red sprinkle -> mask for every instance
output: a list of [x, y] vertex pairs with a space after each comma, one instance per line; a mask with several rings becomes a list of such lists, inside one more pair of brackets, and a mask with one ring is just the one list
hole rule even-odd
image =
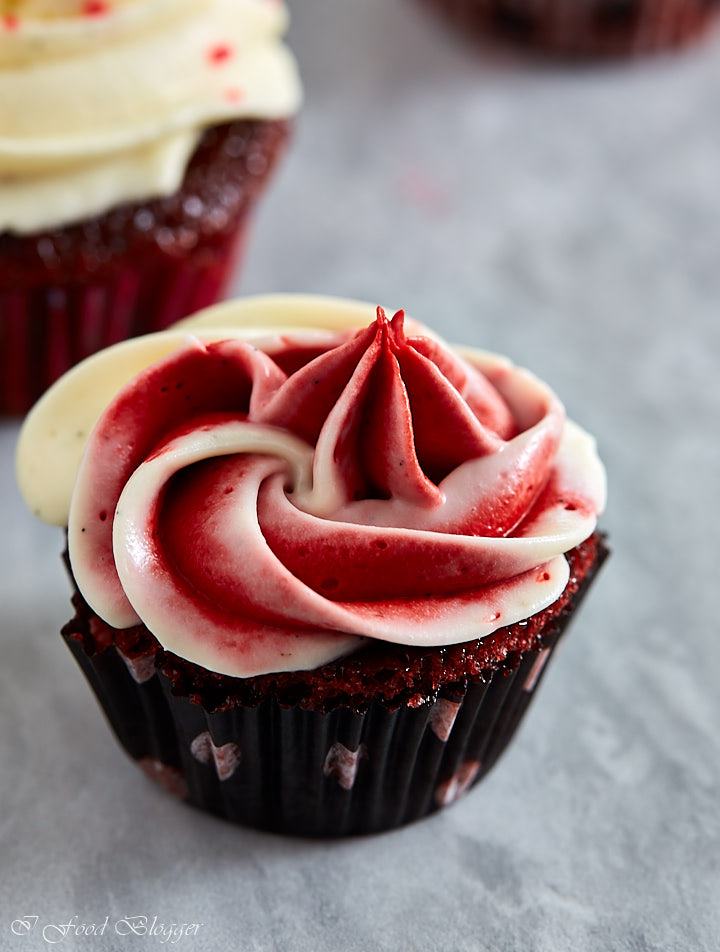
[[82, 15], [90, 17], [107, 15], [110, 10], [110, 4], [105, 0], [85, 0], [82, 7]]
[[210, 63], [214, 65], [220, 65], [231, 59], [234, 54], [233, 48], [226, 44], [216, 44], [209, 49], [207, 56]]
[[245, 95], [244, 91], [238, 87], [230, 87], [225, 90], [225, 99], [231, 103], [241, 102]]
[[9, 31], [13, 31], [19, 29], [19, 19], [16, 15], [12, 14], [7, 14], [2, 17], [2, 25], [5, 30]]

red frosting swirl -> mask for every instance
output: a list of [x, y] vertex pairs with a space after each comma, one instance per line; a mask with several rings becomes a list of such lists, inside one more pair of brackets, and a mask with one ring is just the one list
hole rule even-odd
[[197, 341], [139, 375], [108, 407], [90, 438], [73, 498], [69, 531], [72, 565], [80, 588], [96, 611], [116, 628], [144, 622], [166, 648], [209, 668], [238, 676], [315, 666], [349, 651], [366, 637], [420, 645], [455, 643], [479, 637], [540, 610], [556, 599], [568, 580], [564, 553], [592, 533], [602, 494], [602, 471], [585, 434], [565, 422], [564, 410], [551, 391], [532, 376], [494, 357], [465, 360], [432, 337], [406, 335], [402, 310], [389, 321], [380, 307], [375, 323], [358, 333], [340, 333], [321, 346], [301, 334], [279, 338], [263, 352], [240, 340]]

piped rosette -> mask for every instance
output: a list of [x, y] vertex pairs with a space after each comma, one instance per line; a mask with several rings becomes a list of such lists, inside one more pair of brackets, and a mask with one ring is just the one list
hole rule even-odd
[[[200, 320], [195, 336], [131, 377], [108, 404], [91, 433], [74, 484], [69, 520], [70, 559], [77, 585], [93, 609], [116, 629], [144, 623], [167, 650], [212, 670], [239, 677], [316, 667], [353, 651], [370, 639], [424, 647], [456, 644], [478, 638], [537, 613], [560, 597], [570, 574], [564, 554], [591, 535], [605, 500], [604, 472], [591, 437], [567, 419], [561, 403], [541, 381], [501, 358], [479, 352], [457, 353], [398, 311], [390, 321], [380, 308], [374, 323], [362, 329], [268, 331], [261, 337], [209, 334]], [[49, 392], [45, 410], [60, 399]]]

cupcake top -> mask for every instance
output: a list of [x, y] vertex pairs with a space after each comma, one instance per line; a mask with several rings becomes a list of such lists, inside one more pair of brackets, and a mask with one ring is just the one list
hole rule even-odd
[[115, 346], [85, 361], [59, 381], [42, 399], [25, 423], [18, 450], [18, 477], [24, 497], [40, 518], [68, 526], [70, 560], [79, 589], [98, 615], [117, 629], [144, 623], [165, 648], [210, 670], [238, 677], [313, 668], [353, 651], [370, 639], [419, 646], [459, 645], [540, 612], [558, 598], [569, 580], [565, 554], [592, 534], [605, 501], [605, 476], [591, 437], [567, 419], [561, 402], [545, 384], [505, 359], [485, 352], [454, 349], [404, 314], [331, 299], [281, 297], [234, 302], [206, 312], [171, 330]]
[[0, 0], [0, 230], [26, 233], [72, 223], [102, 213], [119, 203], [163, 197], [177, 190], [204, 127], [240, 118], [275, 119], [291, 116], [300, 104], [300, 86], [294, 59], [281, 41], [289, 20], [282, 0]]

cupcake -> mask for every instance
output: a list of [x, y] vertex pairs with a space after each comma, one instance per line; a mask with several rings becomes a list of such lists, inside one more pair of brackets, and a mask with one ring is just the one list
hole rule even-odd
[[701, 35], [720, 8], [716, 0], [425, 0], [456, 21], [464, 29], [483, 32], [526, 44], [563, 56], [620, 56], [655, 52], [682, 46]]
[[148, 776], [193, 805], [230, 820], [283, 833], [326, 836], [378, 832], [415, 820], [452, 803], [490, 770], [513, 736], [571, 619], [607, 554], [596, 524], [605, 499], [605, 475], [591, 436], [566, 418], [563, 406], [547, 385], [503, 358], [482, 351], [454, 349], [399, 310], [390, 320], [382, 308], [330, 299], [282, 296], [229, 303], [167, 330], [109, 348], [82, 363], [56, 383], [27, 418], [18, 447], [18, 477], [26, 503], [41, 519], [67, 528], [67, 562], [73, 586], [74, 616], [62, 632], [122, 745]]
[[284, 4], [265, 0], [0, 0], [0, 413], [24, 413], [53, 380], [86, 355], [125, 338], [167, 326], [221, 297], [244, 243], [248, 220], [288, 140], [289, 121], [299, 105], [300, 89], [295, 62], [281, 40], [288, 21]]

